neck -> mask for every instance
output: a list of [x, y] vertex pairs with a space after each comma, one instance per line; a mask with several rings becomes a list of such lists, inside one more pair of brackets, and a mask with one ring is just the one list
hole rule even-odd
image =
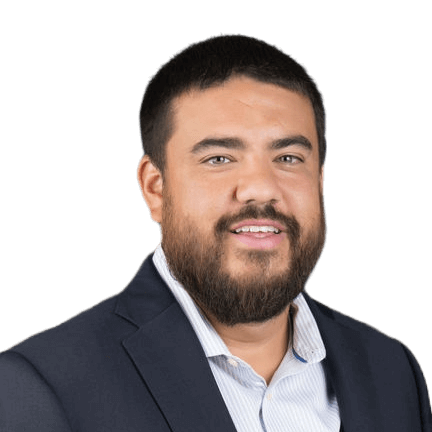
[[289, 343], [290, 332], [289, 331], [289, 306], [280, 315], [262, 323], [257, 323], [239, 324], [232, 326], [226, 326], [207, 314], [209, 320], [224, 342], [232, 354], [246, 362], [269, 384], [274, 374], [286, 353]]

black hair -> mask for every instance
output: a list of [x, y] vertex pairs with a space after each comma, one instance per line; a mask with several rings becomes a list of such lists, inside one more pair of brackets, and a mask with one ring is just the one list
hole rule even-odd
[[141, 133], [144, 151], [148, 155], [155, 166], [163, 173], [165, 162], [165, 147], [173, 132], [173, 116], [171, 105], [172, 100], [190, 89], [206, 89], [220, 84], [235, 75], [243, 75], [261, 82], [274, 84], [298, 93], [308, 98], [312, 104], [318, 138], [320, 167], [324, 163], [326, 151], [325, 130], [325, 113], [321, 95], [314, 82], [303, 67], [290, 57], [275, 47], [254, 38], [238, 35], [226, 35], [211, 38], [190, 46], [175, 56], [163, 66], [151, 80], [145, 92], [140, 112]]

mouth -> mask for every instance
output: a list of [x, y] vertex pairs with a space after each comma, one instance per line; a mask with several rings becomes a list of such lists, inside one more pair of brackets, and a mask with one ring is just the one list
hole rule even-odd
[[250, 232], [255, 233], [260, 232], [265, 233], [269, 232], [271, 233], [280, 234], [285, 228], [281, 223], [270, 219], [248, 219], [238, 223], [231, 227], [231, 232], [235, 234], [246, 232]]
[[278, 222], [270, 220], [246, 220], [233, 226], [230, 230], [231, 234], [233, 234], [234, 239], [251, 248], [256, 249], [271, 249], [276, 247], [286, 236], [283, 226]]
[[248, 225], [237, 228], [233, 231], [230, 231], [235, 234], [246, 233], [265, 233], [269, 232], [271, 233], [278, 234], [282, 231], [281, 230], [271, 225], [258, 226], [254, 225]]

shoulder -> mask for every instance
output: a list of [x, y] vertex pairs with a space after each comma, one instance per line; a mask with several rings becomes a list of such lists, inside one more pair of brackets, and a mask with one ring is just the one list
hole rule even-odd
[[71, 429], [64, 409], [65, 391], [70, 386], [72, 391], [78, 390], [76, 384], [80, 376], [90, 377], [96, 373], [98, 360], [101, 356], [99, 345], [106, 346], [111, 344], [109, 336], [101, 330], [109, 328], [115, 299], [110, 299], [58, 326], [31, 337], [5, 352], [0, 354], [0, 430], [24, 430], [33, 431], [42, 430], [70, 431]]
[[328, 364], [332, 374], [341, 383], [347, 380], [358, 381], [357, 389], [369, 386], [377, 401], [385, 412], [395, 409], [394, 401], [402, 401], [397, 407], [399, 418], [404, 412], [407, 418], [412, 417], [418, 408], [424, 431], [432, 430], [432, 416], [426, 383], [420, 367], [415, 358], [408, 348], [399, 341], [384, 334], [371, 326], [336, 311], [312, 299], [306, 293], [305, 298], [316, 320], [328, 354]]
[[366, 362], [383, 377], [389, 374], [393, 377], [396, 373], [400, 380], [414, 378], [417, 386], [426, 389], [425, 381], [420, 368], [414, 356], [408, 348], [398, 340], [388, 336], [375, 328], [363, 322], [357, 320], [335, 310], [311, 298], [305, 293], [306, 300], [316, 320], [326, 347], [332, 356], [343, 356], [342, 352], [348, 350], [358, 356], [352, 356], [352, 360]]
[[[89, 350], [92, 354], [98, 344], [109, 344], [110, 339], [115, 339], [118, 332], [119, 324], [121, 329], [121, 320], [117, 319], [113, 313], [116, 305], [117, 297], [113, 297], [83, 312], [61, 324], [31, 337], [8, 350], [6, 353], [13, 353], [18, 356], [29, 359], [36, 367], [39, 362], [49, 365], [52, 361], [57, 365], [62, 363], [62, 359], [74, 357]], [[0, 357], [4, 357], [4, 352]]]
[[316, 320], [327, 349], [328, 349], [336, 355], [342, 350], [347, 349], [356, 350], [363, 353], [363, 358], [381, 370], [398, 368], [402, 370], [413, 372], [419, 378], [423, 379], [420, 369], [413, 355], [405, 345], [398, 340], [390, 337], [377, 329], [365, 323], [348, 316], [329, 307], [313, 299], [306, 294], [305, 295], [306, 300]]
[[307, 292], [303, 292], [302, 295], [318, 323], [326, 320], [349, 330], [363, 334], [367, 334], [388, 338], [388, 336], [366, 323], [353, 318], [324, 304], [310, 296]]
[[[68, 376], [88, 374], [100, 375], [103, 371], [111, 367], [124, 356], [123, 342], [130, 336], [135, 333], [140, 326], [152, 320], [173, 303], [174, 299], [160, 277], [152, 263], [152, 256], [148, 256], [135, 276], [124, 290], [118, 294], [81, 313], [69, 320], [55, 327], [38, 334], [11, 348], [7, 353], [12, 353], [29, 361], [42, 375], [50, 377], [55, 381], [64, 382], [63, 375], [67, 372]], [[0, 354], [0, 358], [5, 356]]]

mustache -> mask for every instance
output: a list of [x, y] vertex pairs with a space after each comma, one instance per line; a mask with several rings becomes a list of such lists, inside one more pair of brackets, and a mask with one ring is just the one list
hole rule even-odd
[[281, 223], [284, 227], [292, 243], [296, 243], [300, 236], [300, 225], [296, 218], [292, 215], [286, 215], [275, 209], [272, 204], [267, 204], [263, 207], [252, 205], [248, 205], [244, 207], [237, 213], [233, 215], [223, 215], [218, 221], [215, 226], [215, 232], [217, 237], [222, 237], [229, 229], [232, 225], [240, 222], [246, 219], [269, 219]]

